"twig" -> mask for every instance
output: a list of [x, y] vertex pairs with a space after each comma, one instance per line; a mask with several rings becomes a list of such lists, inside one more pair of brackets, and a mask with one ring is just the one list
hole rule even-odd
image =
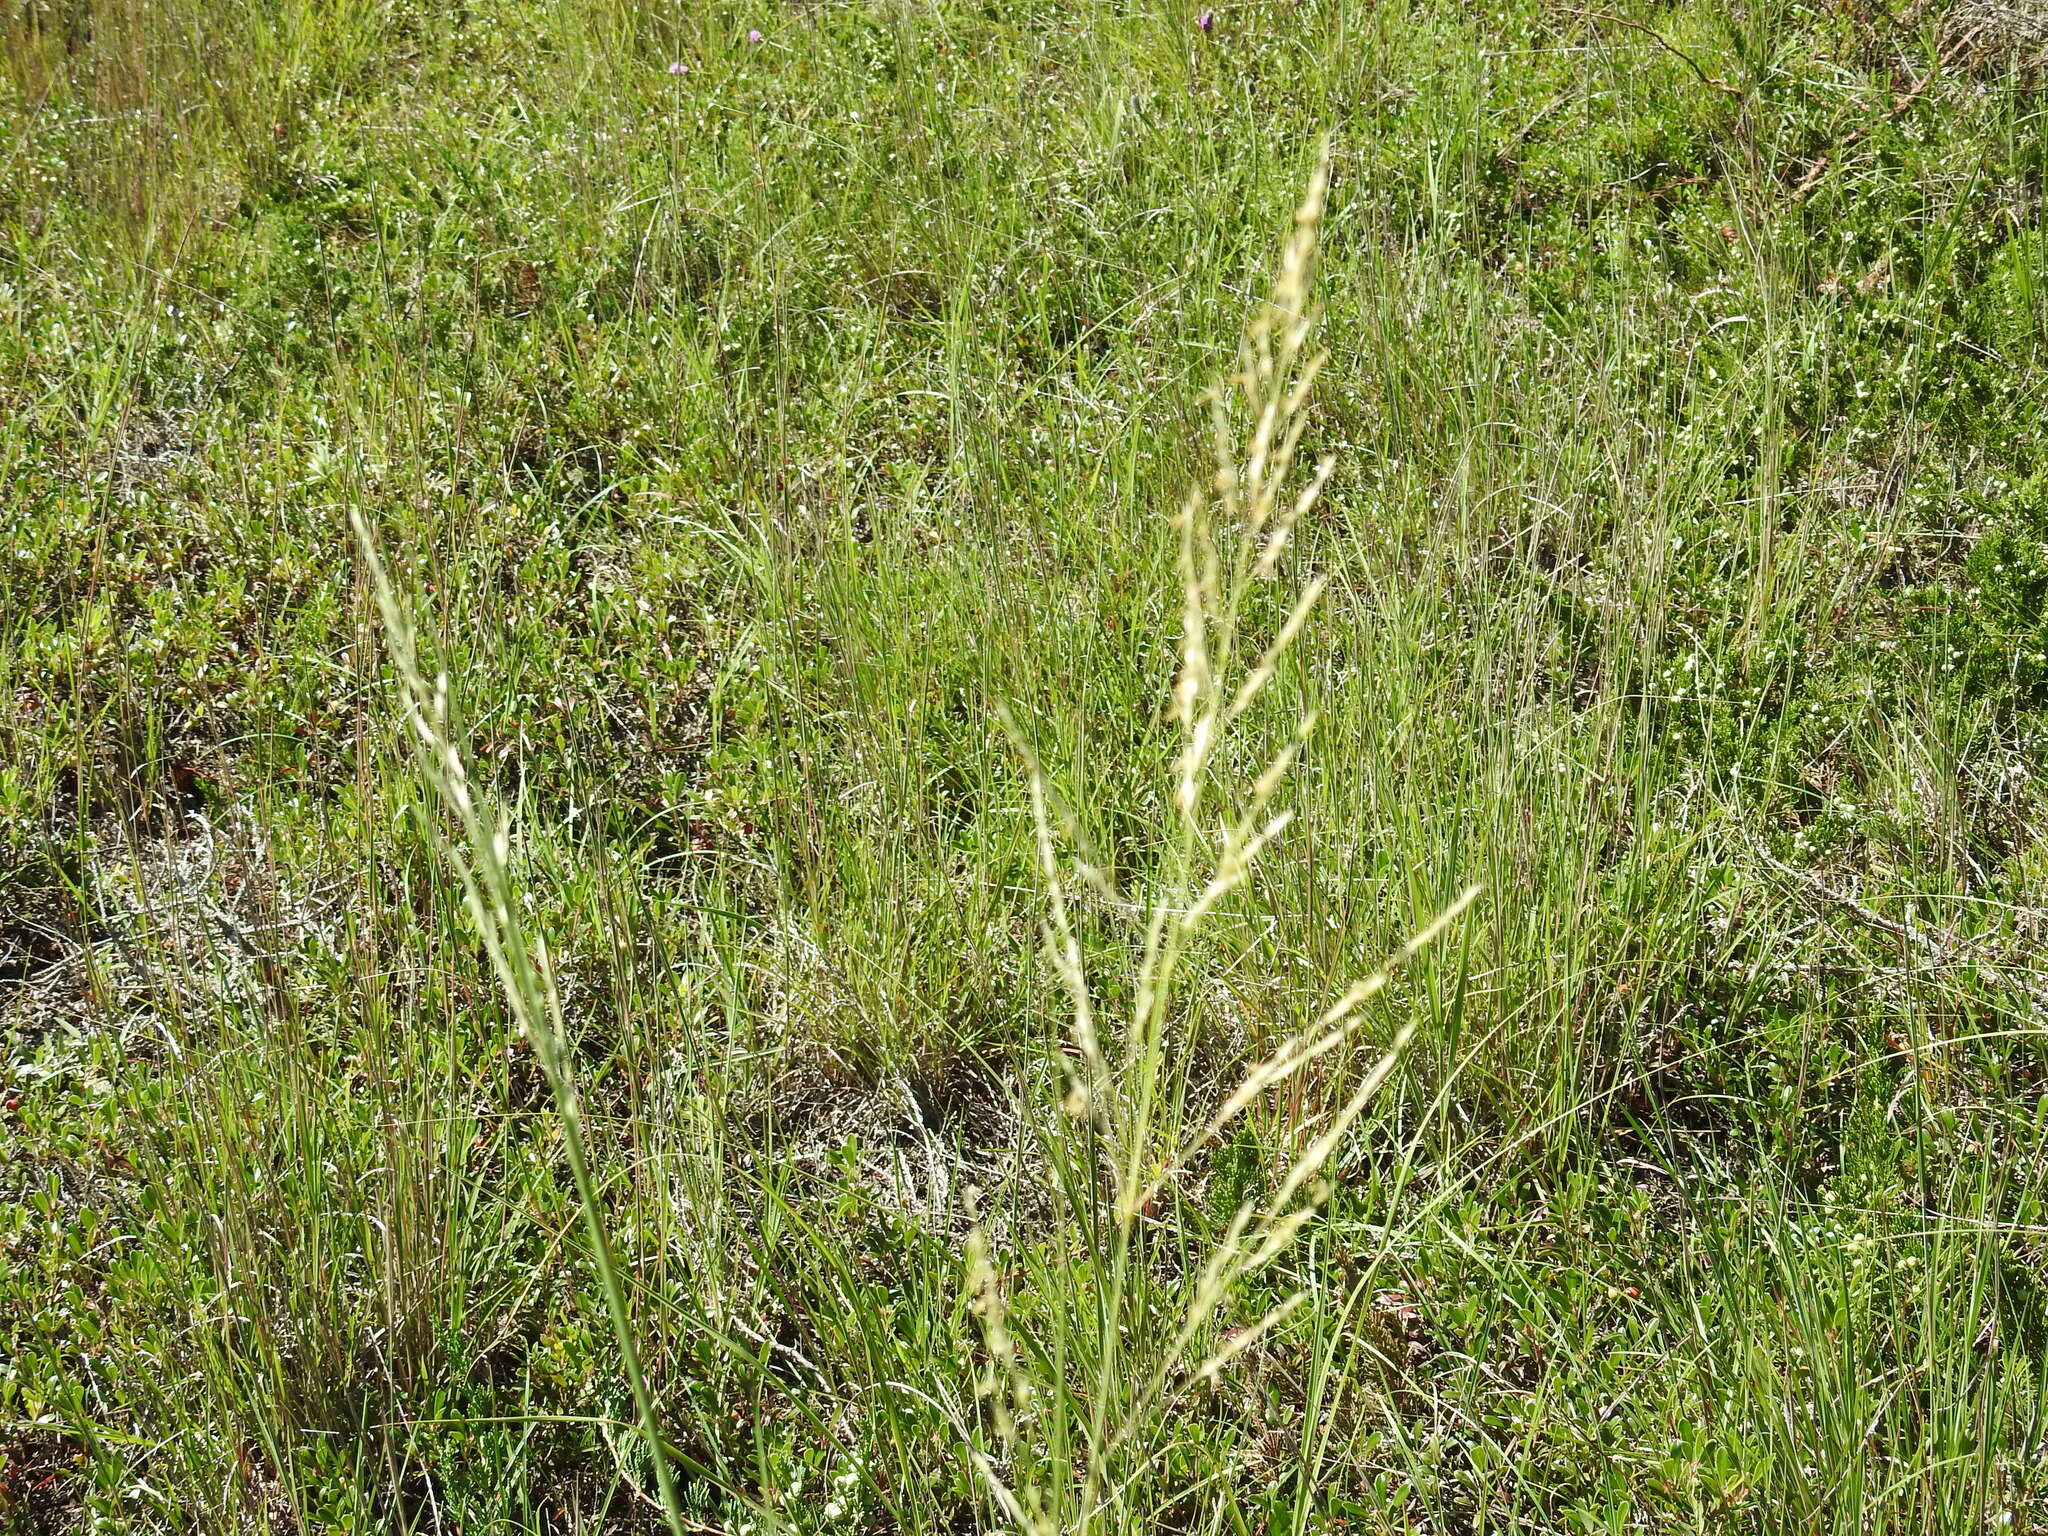
[[782, 1355], [813, 1375], [830, 1392], [832, 1384], [823, 1371], [801, 1351], [749, 1326], [736, 1316], [726, 1318], [727, 1323], [749, 1341], [770, 1351]]
[[[1794, 869], [1758, 848], [1758, 856], [1779, 873], [1803, 885], [1808, 891], [1846, 910], [1871, 927], [1891, 935], [1918, 949], [1925, 958], [1941, 968], [1960, 963], [1976, 945], [1949, 929], [1898, 922], [1872, 909], [1855, 895], [1837, 890], [1816, 873]], [[2029, 972], [1979, 957], [1975, 963], [2014, 989], [2038, 1003], [2048, 1003], [2048, 983], [2036, 981]]]
[[1646, 36], [1659, 47], [1682, 61], [1703, 84], [1739, 100], [1744, 97], [1745, 92], [1720, 77], [1709, 75], [1699, 63], [1653, 28], [1630, 18], [1607, 12], [1560, 5], [1559, 11], [1584, 18], [1608, 21]]
[[[1909, 91], [1897, 99], [1879, 123], [1889, 123], [1904, 115], [1916, 102], [1938, 75], [1945, 71], [1984, 30], [1982, 23], [1959, 37], [1939, 54], [1936, 62]], [[1835, 159], [1868, 136], [1880, 124], [1867, 124], [1848, 135], [1831, 151], [1823, 152], [1812, 163], [1793, 191], [1794, 201], [1803, 201]]]

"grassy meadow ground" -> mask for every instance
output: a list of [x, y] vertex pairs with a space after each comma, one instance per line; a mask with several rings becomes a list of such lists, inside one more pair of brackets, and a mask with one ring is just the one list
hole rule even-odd
[[[1202, 18], [1174, 1], [6, 0], [0, 39], [0, 1530], [50, 1532], [1528, 1533], [2048, 1531], [2048, 14], [2032, 1], [1240, 0]], [[1328, 146], [1309, 339], [1288, 223]], [[1345, 990], [1480, 885], [1382, 989]], [[1304, 588], [1321, 599], [1257, 673]]]

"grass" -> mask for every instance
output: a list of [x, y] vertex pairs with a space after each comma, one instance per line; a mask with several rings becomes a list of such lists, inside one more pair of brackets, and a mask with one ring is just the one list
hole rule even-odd
[[[39, 1531], [1182, 1531], [1198, 1533], [2039, 1530], [2048, 1527], [2048, 1116], [2042, 1091], [2048, 853], [2048, 495], [2041, 34], [2022, 7], [1276, 0], [1198, 9], [1144, 4], [686, 6], [626, 0], [26, 0], [0, 17], [0, 1331], [0, 1528]], [[1327, 200], [1286, 229], [1327, 154]]]

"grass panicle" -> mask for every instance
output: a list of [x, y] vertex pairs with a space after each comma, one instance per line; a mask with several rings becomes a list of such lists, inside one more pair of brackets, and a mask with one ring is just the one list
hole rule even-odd
[[653, 1468], [662, 1516], [676, 1536], [686, 1529], [669, 1454], [645, 1371], [625, 1279], [608, 1230], [606, 1208], [588, 1155], [582, 1102], [560, 996], [544, 936], [522, 920], [510, 833], [475, 790], [451, 722], [451, 687], [445, 670], [428, 679], [420, 659], [411, 618], [390, 578], [367, 523], [355, 515], [352, 523], [370, 578], [398, 691], [404, 730], [411, 739], [418, 768], [452, 822], [453, 833], [441, 842], [447, 866], [457, 878], [475, 932], [486, 952], [520, 1038], [528, 1042], [545, 1078], [561, 1127], [563, 1151], [582, 1213], [584, 1232], [641, 1435]]
[[[991, 1366], [980, 1385], [1007, 1466], [978, 1451], [977, 1462], [1007, 1520], [1031, 1535], [1145, 1527], [1144, 1497], [1136, 1491], [1176, 1395], [1207, 1384], [1308, 1302], [1298, 1288], [1212, 1346], [1204, 1343], [1224, 1302], [1296, 1244], [1327, 1192], [1324, 1172], [1397, 1066], [1416, 1025], [1407, 1022], [1285, 1172], [1269, 1199], [1243, 1201], [1206, 1258], [1176, 1326], [1161, 1329], [1154, 1286], [1146, 1277], [1146, 1220], [1203, 1147], [1255, 1099], [1352, 1037], [1359, 1007], [1479, 896], [1475, 885], [1315, 1021], [1314, 1039], [1298, 1035], [1249, 1071], [1200, 1133], [1190, 1135], [1177, 1104], [1167, 1103], [1171, 1053], [1189, 1048], [1183, 1000], [1197, 937], [1292, 819], [1272, 805], [1315, 722], [1304, 713], [1286, 742], [1249, 781], [1232, 776], [1233, 731], [1274, 678], [1324, 589], [1320, 578], [1304, 583], [1276, 634], [1247, 666], [1239, 653], [1253, 588], [1277, 578], [1284, 549], [1332, 473], [1327, 457], [1298, 492], [1290, 487], [1322, 354], [1311, 354], [1313, 265], [1331, 169], [1325, 152], [1297, 211], [1268, 297], [1246, 324], [1234, 376], [1213, 394], [1216, 465], [1210, 484], [1190, 492], [1179, 512], [1182, 637], [1174, 694], [1179, 735], [1169, 859], [1147, 907], [1142, 955], [1128, 985], [1134, 1012], [1105, 1042], [1042, 767], [1027, 753], [1032, 825], [1046, 900], [1045, 950], [1070, 1002], [1074, 1059], [1064, 1110], [1073, 1135], [1055, 1155], [1068, 1164], [1069, 1221], [1104, 1238], [1078, 1269], [1040, 1275], [1084, 1291], [1087, 1302], [1032, 1310], [1068, 1325], [1091, 1306], [1098, 1321], [1094, 1338], [1031, 1350], [1031, 1359], [1086, 1363], [1081, 1378], [1033, 1388], [984, 1233], [969, 1237], [968, 1289]], [[1235, 404], [1253, 423], [1242, 443], [1233, 430]], [[1044, 1423], [1088, 1404], [1082, 1423]]]

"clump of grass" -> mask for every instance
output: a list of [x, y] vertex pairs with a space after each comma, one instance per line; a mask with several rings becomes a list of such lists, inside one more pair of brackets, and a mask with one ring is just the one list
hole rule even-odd
[[1288, 741], [1251, 776], [1233, 770], [1234, 739], [1302, 632], [1324, 589], [1319, 577], [1302, 583], [1277, 630], [1260, 645], [1247, 618], [1259, 586], [1276, 581], [1295, 529], [1314, 506], [1334, 466], [1327, 456], [1297, 485], [1296, 460], [1323, 354], [1309, 350], [1317, 319], [1310, 295], [1330, 170], [1326, 152], [1297, 211], [1268, 296], [1245, 325], [1234, 374], [1212, 392], [1214, 474], [1191, 489], [1178, 514], [1181, 634], [1173, 713], [1181, 741], [1173, 771], [1171, 848], [1144, 906], [1144, 936], [1121, 1026], [1107, 1031], [1073, 907], [1077, 880], [1117, 907], [1128, 905], [1097, 868], [1062, 851], [1045, 774], [1028, 752], [1030, 800], [1047, 911], [1044, 948], [1070, 1002], [1073, 1057], [1063, 1109], [1072, 1133], [1051, 1139], [1068, 1218], [1083, 1235], [1080, 1260], [1040, 1265], [1030, 1310], [1061, 1336], [1022, 1343], [990, 1243], [980, 1228], [969, 1239], [966, 1283], [989, 1363], [980, 1385], [997, 1445], [974, 1459], [1005, 1519], [1032, 1536], [1146, 1526], [1139, 1485], [1159, 1459], [1177, 1399], [1207, 1387], [1310, 1299], [1295, 1287], [1247, 1325], [1215, 1338], [1218, 1311], [1291, 1249], [1329, 1196], [1325, 1170], [1395, 1069], [1416, 1026], [1405, 1023], [1339, 1106], [1317, 1126], [1268, 1195], [1241, 1202], [1172, 1310], [1162, 1305], [1153, 1230], [1168, 1191], [1206, 1148], [1260, 1097], [1352, 1041], [1365, 1003], [1385, 987], [1399, 965], [1443, 932], [1480, 892], [1471, 886], [1397, 952], [1251, 1069], [1205, 1120], [1188, 1116], [1187, 1079], [1172, 1060], [1186, 1045], [1183, 995], [1197, 935], [1249, 879], [1293, 818], [1274, 804], [1316, 719], [1301, 714]]

